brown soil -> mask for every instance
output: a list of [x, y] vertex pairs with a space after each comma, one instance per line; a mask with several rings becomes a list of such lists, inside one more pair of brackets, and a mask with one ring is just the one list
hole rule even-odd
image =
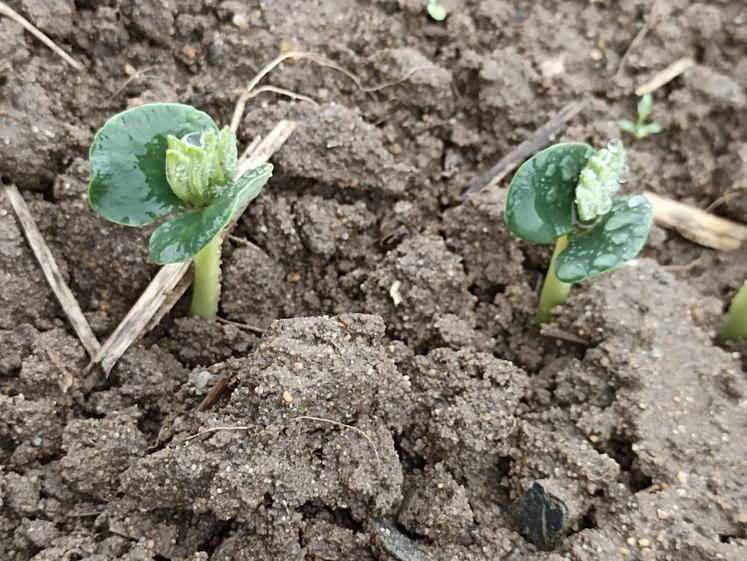
[[[560, 136], [599, 144], [617, 134], [615, 120], [634, 114], [633, 87], [678, 58], [690, 55], [698, 66], [657, 92], [654, 114], [666, 131], [630, 146], [633, 190], [650, 189], [701, 206], [747, 185], [747, 10], [742, 0], [656, 2], [663, 11], [615, 78], [620, 59], [651, 9], [651, 2], [442, 0], [450, 15], [440, 25], [427, 19], [422, 0], [342, 1], [17, 0], [8, 2], [87, 66], [79, 75], [12, 21], [0, 19], [0, 179], [19, 185], [97, 335], [110, 334], [156, 270], [146, 262], [146, 233], [109, 225], [90, 213], [85, 200], [87, 144], [105, 118], [127, 107], [156, 100], [190, 102], [226, 122], [239, 89], [284, 45], [319, 53], [357, 74], [365, 87], [397, 83], [366, 92], [339, 71], [302, 60], [285, 64], [268, 78], [271, 83], [315, 98], [318, 107], [265, 94], [251, 101], [239, 132], [243, 144], [287, 115], [302, 124], [275, 157], [276, 175], [225, 245], [222, 324], [185, 319], [185, 302], [122, 359], [110, 378], [85, 397], [78, 388], [87, 359], [41, 275], [3, 196], [0, 206], [0, 559], [12, 561], [384, 560], [393, 552], [402, 560], [742, 560], [747, 559], [747, 378], [741, 361], [746, 346], [722, 349], [711, 342], [726, 298], [747, 275], [746, 253], [723, 254], [699, 248], [670, 233], [655, 229], [642, 259], [576, 289], [551, 330], [541, 335], [532, 322], [535, 292], [550, 250], [521, 244], [502, 225], [505, 184], [461, 203], [468, 183], [572, 99], [585, 98], [588, 106]], [[517, 517], [526, 489], [552, 494], [565, 523], [556, 539], [535, 546]], [[229, 391], [207, 412], [195, 412], [210, 385], [227, 377]], [[747, 197], [737, 195], [716, 211], [743, 220]], [[265, 329], [261, 337], [237, 324]]]

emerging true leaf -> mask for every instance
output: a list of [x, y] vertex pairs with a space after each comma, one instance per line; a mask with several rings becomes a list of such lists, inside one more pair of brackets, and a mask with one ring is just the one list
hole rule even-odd
[[167, 222], [154, 231], [150, 239], [149, 249], [151, 260], [159, 264], [174, 263], [191, 259], [223, 230], [233, 217], [241, 214], [252, 199], [257, 197], [272, 174], [272, 164], [263, 164], [251, 170], [224, 188], [206, 207], [190, 211]]
[[580, 175], [575, 192], [576, 207], [580, 220], [585, 223], [591, 223], [598, 217], [608, 213], [612, 207], [613, 196], [619, 189], [621, 183], [627, 180], [628, 169], [626, 164], [625, 151], [621, 141], [615, 139], [610, 141], [606, 147], [594, 153], [588, 160]]
[[202, 207], [209, 203], [216, 195], [216, 187], [224, 185], [233, 178], [237, 165], [236, 138], [227, 126], [218, 135], [213, 131], [207, 131], [198, 136], [192, 133], [180, 138], [168, 136], [168, 149], [166, 153], [166, 169], [167, 179], [174, 193], [186, 203], [192, 206]]

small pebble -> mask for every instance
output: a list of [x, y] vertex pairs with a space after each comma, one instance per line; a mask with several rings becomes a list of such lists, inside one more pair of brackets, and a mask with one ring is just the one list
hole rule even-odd
[[207, 51], [207, 59], [208, 63], [212, 64], [216, 64], [225, 50], [225, 44], [222, 37], [218, 36], [208, 45]]
[[282, 392], [282, 399], [285, 404], [289, 406], [293, 403], [293, 398], [291, 394], [286, 390]]

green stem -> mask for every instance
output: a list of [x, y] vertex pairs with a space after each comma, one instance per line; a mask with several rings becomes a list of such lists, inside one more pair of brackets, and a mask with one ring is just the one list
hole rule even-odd
[[541, 324], [550, 322], [552, 318], [551, 310], [556, 306], [566, 300], [570, 291], [571, 284], [565, 283], [558, 279], [555, 272], [555, 263], [557, 256], [568, 246], [568, 240], [567, 236], [562, 236], [557, 239], [555, 247], [547, 273], [544, 281], [539, 300], [536, 321]]
[[194, 270], [193, 291], [190, 315], [212, 320], [217, 316], [220, 294], [220, 274], [222, 238], [220, 233], [193, 258]]
[[743, 285], [734, 297], [731, 303], [723, 325], [719, 334], [719, 339], [723, 341], [727, 340], [747, 338], [747, 280]]

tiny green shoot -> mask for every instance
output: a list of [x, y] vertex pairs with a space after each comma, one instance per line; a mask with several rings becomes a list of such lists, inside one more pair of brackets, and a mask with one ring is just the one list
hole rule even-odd
[[624, 146], [616, 138], [599, 151], [584, 143], [562, 143], [551, 146], [537, 153], [520, 167], [512, 179], [506, 201], [505, 220], [510, 230], [524, 241], [540, 244], [556, 244], [540, 295], [537, 316], [538, 323], [548, 323], [552, 317], [551, 310], [567, 298], [571, 285], [621, 266], [639, 253], [648, 235], [652, 222], [652, 206], [642, 195], [616, 197], [620, 184], [627, 180], [628, 171]]
[[662, 131], [662, 126], [656, 121], [646, 122], [653, 108], [653, 97], [651, 93], [646, 93], [641, 98], [637, 106], [637, 118], [635, 122], [625, 119], [617, 121], [618, 126], [621, 131], [626, 132], [634, 136], [635, 139], [640, 140]]
[[117, 224], [136, 227], [147, 225], [168, 217], [150, 236], [149, 255], [153, 263], [164, 264], [193, 260], [194, 274], [191, 315], [211, 319], [217, 315], [220, 292], [220, 268], [223, 231], [233, 218], [241, 214], [249, 203], [256, 198], [271, 175], [272, 166], [265, 163], [235, 178], [238, 166], [236, 137], [228, 127], [220, 130], [210, 116], [188, 105], [165, 103], [155, 103], [129, 109], [110, 118], [96, 134], [90, 149], [90, 180], [88, 197], [93, 210], [105, 219]]
[[743, 339], [747, 337], [747, 280], [742, 286], [732, 300], [724, 322], [719, 333], [719, 339], [722, 341]]
[[442, 6], [438, 0], [427, 0], [426, 5], [426, 10], [429, 16], [435, 21], [439, 22], [444, 21], [447, 16], [447, 10]]

